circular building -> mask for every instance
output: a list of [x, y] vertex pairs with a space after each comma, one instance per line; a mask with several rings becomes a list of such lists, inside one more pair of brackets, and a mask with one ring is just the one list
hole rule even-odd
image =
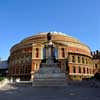
[[53, 48], [51, 51], [53, 52], [47, 52], [46, 49], [47, 49], [46, 44], [48, 43], [48, 39], [47, 36], [48, 32], [42, 32], [27, 38], [26, 38], [19, 43], [13, 46], [10, 51], [9, 64], [9, 77], [15, 78], [13, 79], [19, 78], [22, 80], [33, 80], [34, 78], [34, 73], [38, 71], [42, 64], [43, 63], [48, 63], [47, 58], [50, 53], [53, 58], [54, 62], [57, 63], [60, 70], [66, 74], [66, 79], [68, 78], [74, 80], [82, 80], [82, 78], [88, 78], [94, 75], [93, 72], [92, 60], [90, 48], [86, 45], [82, 43], [78, 40], [77, 39], [60, 32], [50, 32], [51, 36], [49, 44], [52, 45], [53, 43]]

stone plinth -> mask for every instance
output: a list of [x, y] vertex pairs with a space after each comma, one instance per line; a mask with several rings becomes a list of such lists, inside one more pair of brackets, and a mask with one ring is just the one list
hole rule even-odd
[[35, 73], [34, 77], [33, 86], [62, 86], [66, 85], [66, 78], [65, 73], [61, 72], [59, 68], [54, 66], [55, 67], [51, 66], [53, 67], [41, 67], [39, 71], [40, 72]]

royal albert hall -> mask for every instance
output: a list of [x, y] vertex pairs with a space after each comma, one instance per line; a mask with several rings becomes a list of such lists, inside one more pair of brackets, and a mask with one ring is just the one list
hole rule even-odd
[[[81, 80], [84, 78], [88, 78], [94, 76], [93, 69], [92, 58], [90, 48], [86, 45], [82, 43], [78, 40], [77, 39], [67, 35], [67, 34], [59, 32], [50, 32], [52, 37], [51, 40], [53, 44], [53, 48], [52, 57], [54, 58], [54, 62], [56, 62], [61, 71], [65, 73], [66, 75], [66, 79], [77, 80]], [[9, 77], [11, 77], [14, 79], [20, 78], [20, 80], [34, 80], [34, 73], [39, 71], [39, 67], [40, 68], [42, 63], [47, 63], [46, 60], [46, 58], [50, 52], [46, 52], [47, 46], [46, 48], [47, 40], [47, 33], [49, 32], [42, 32], [37, 34], [36, 34], [27, 38], [26, 38], [19, 43], [13, 46], [10, 51], [9, 64]]]

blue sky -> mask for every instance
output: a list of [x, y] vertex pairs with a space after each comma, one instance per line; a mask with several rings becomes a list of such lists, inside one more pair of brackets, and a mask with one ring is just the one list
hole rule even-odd
[[15, 44], [19, 42], [26, 37], [37, 33], [40, 32], [55, 31], [67, 33], [67, 34], [77, 38], [82, 42], [88, 45], [91, 49], [92, 50], [100, 49], [100, 0], [0, 0], [0, 57], [3, 59], [7, 59], [9, 55], [10, 52], [9, 51], [11, 47]]

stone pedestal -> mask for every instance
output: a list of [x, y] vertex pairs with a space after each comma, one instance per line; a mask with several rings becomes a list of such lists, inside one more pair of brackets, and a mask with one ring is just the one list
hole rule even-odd
[[60, 69], [60, 68], [53, 66], [49, 67], [51, 66], [47, 67], [41, 67], [39, 71], [40, 72], [35, 73], [34, 77], [33, 86], [62, 86], [66, 85], [66, 78], [65, 73], [61, 72]]

